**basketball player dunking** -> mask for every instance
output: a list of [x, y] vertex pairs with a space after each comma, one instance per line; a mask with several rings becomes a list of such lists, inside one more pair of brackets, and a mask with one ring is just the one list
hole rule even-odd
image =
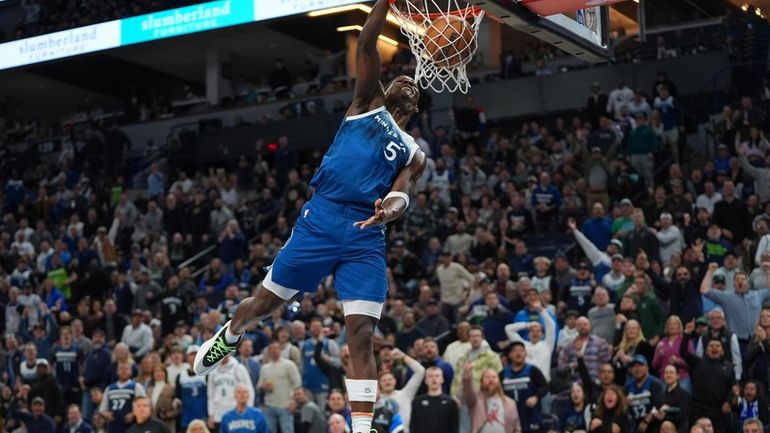
[[[385, 90], [379, 80], [380, 60], [376, 45], [388, 12], [388, 0], [379, 0], [373, 8], [358, 39], [354, 98], [346, 116], [311, 183], [315, 190], [314, 196], [304, 207], [290, 238], [279, 253], [264, 280], [253, 296], [242, 301], [232, 320], [198, 350], [194, 365], [195, 372], [202, 375], [217, 367], [226, 356], [235, 351], [244, 331], [300, 292], [315, 292], [321, 279], [334, 273], [335, 289], [344, 309], [351, 364], [346, 386], [351, 405], [353, 433], [370, 433], [377, 383], [377, 373], [372, 347], [373, 332], [381, 313], [387, 290], [385, 244], [385, 224], [399, 218], [407, 209], [414, 184], [424, 170], [425, 156], [411, 137], [402, 130], [416, 110], [420, 92], [411, 77], [399, 76]], [[374, 202], [374, 216], [370, 213]]]

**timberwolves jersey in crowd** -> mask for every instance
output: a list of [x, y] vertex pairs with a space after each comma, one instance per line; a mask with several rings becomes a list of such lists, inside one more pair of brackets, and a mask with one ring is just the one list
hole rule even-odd
[[108, 425], [108, 433], [125, 433], [127, 428], [125, 420], [126, 416], [132, 412], [132, 401], [137, 396], [145, 396], [145, 391], [141, 385], [132, 380], [122, 383], [113, 383], [108, 386], [104, 396], [104, 403], [106, 403], [106, 409], [101, 411], [108, 411], [112, 413], [113, 420]]
[[197, 376], [191, 369], [180, 373], [176, 381], [176, 397], [182, 401], [182, 408], [180, 424], [184, 430], [195, 419], [208, 419], [207, 402], [207, 376]]

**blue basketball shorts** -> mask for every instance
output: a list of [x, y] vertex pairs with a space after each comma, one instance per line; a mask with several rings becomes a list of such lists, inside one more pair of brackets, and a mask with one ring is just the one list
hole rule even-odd
[[374, 226], [363, 229], [353, 226], [354, 222], [367, 220], [374, 211], [365, 211], [325, 199], [315, 195], [303, 208], [289, 239], [276, 257], [262, 285], [280, 297], [287, 300], [299, 292], [315, 292], [323, 278], [333, 274], [338, 300], [344, 301], [367, 301], [383, 304], [387, 294], [385, 226]]

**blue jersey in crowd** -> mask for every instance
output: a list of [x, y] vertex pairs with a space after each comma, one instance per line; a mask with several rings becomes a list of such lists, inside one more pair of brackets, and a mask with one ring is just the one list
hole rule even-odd
[[418, 147], [411, 137], [402, 132], [391, 115], [384, 106], [369, 112], [346, 118], [337, 133], [333, 142], [324, 156], [319, 169], [311, 181], [311, 186], [315, 187], [315, 194], [333, 202], [349, 204], [369, 212], [374, 202], [388, 193], [396, 176], [409, 164]]
[[582, 280], [575, 278], [571, 280], [568, 290], [566, 302], [569, 310], [577, 310], [581, 316], [586, 316], [591, 306], [591, 300], [593, 292], [590, 279]]
[[184, 429], [195, 419], [208, 419], [207, 404], [207, 382], [205, 376], [199, 376], [189, 371], [184, 371], [179, 374], [176, 385], [177, 396], [182, 402], [182, 408], [180, 424]]
[[661, 381], [651, 375], [647, 375], [646, 379], [639, 385], [636, 379], [631, 379], [626, 386], [627, 397], [630, 415], [636, 424], [642, 421], [652, 410], [657, 404], [660, 397], [664, 391], [664, 386]]
[[532, 381], [530, 376], [532, 369], [537, 368], [526, 362], [519, 372], [514, 371], [511, 365], [506, 366], [502, 373], [502, 383], [503, 389], [506, 395], [516, 401], [521, 427], [524, 432], [539, 430], [542, 417], [542, 411], [539, 403], [531, 408], [526, 404], [526, 400], [533, 396], [537, 396], [537, 387]]
[[61, 386], [63, 392], [76, 392], [80, 390], [80, 386], [79, 379], [80, 375], [79, 360], [79, 351], [76, 345], [71, 345], [66, 348], [56, 344], [53, 349], [53, 361], [55, 365], [55, 375]]
[[261, 410], [251, 407], [246, 407], [243, 412], [239, 412], [235, 409], [229, 411], [224, 414], [221, 420], [220, 429], [220, 433], [270, 433], [267, 426], [266, 420]]
[[126, 415], [132, 412], [132, 402], [136, 395], [136, 389], [137, 383], [131, 380], [121, 386], [117, 382], [113, 383], [108, 386], [104, 396], [107, 402], [107, 410], [113, 413], [113, 420], [108, 425], [108, 433], [125, 433], [127, 428], [125, 421]]
[[[314, 360], [315, 346], [316, 343], [311, 339], [306, 339], [302, 345], [302, 353], [303, 369], [302, 376], [303, 386], [315, 393], [320, 392], [329, 392], [329, 387], [328, 379]], [[323, 352], [328, 354], [328, 340], [323, 338]]]

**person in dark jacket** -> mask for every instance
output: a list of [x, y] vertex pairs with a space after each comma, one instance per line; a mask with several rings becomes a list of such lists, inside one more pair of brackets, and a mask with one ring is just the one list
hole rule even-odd
[[770, 421], [770, 411], [768, 408], [768, 404], [763, 391], [757, 381], [748, 381], [743, 386], [741, 396], [735, 402], [733, 406], [734, 417], [733, 419], [736, 424], [734, 430], [739, 431], [744, 422], [749, 419], [758, 419], [766, 426]]
[[151, 416], [152, 413], [149, 398], [144, 396], [138, 396], [140, 397], [135, 397], [132, 403], [132, 413], [136, 422], [125, 430], [129, 433], [171, 433], [171, 431], [165, 423], [156, 418]]
[[660, 398], [659, 403], [656, 407], [657, 411], [654, 416], [659, 422], [670, 421], [676, 426], [678, 433], [687, 433], [689, 428], [690, 394], [681, 387], [678, 382], [679, 376], [678, 368], [673, 365], [667, 365], [664, 370], [665, 391]]
[[64, 412], [64, 402], [62, 390], [60, 385], [56, 378], [51, 374], [48, 361], [39, 357], [37, 364], [37, 378], [32, 382], [29, 397], [34, 400], [37, 397], [43, 398], [45, 403], [45, 413], [60, 423]]
[[16, 407], [12, 412], [12, 417], [17, 419], [23, 422], [27, 428], [27, 432], [42, 433], [56, 433], [55, 428], [55, 422], [50, 416], [46, 414], [46, 407], [45, 400], [41, 397], [33, 397], [31, 404], [31, 413], [25, 410], [18, 410]]
[[[320, 339], [315, 346], [313, 359], [318, 366], [328, 379], [329, 385], [329, 389], [344, 389], [344, 383], [345, 371], [342, 365], [341, 366], [337, 366], [330, 362], [323, 356], [324, 342]], [[343, 354], [342, 350], [349, 351], [346, 346], [340, 349], [340, 358]]]
[[732, 411], [731, 403], [734, 399], [733, 388], [736, 382], [733, 366], [731, 362], [725, 359], [725, 350], [721, 341], [717, 339], [710, 340], [704, 351], [704, 359], [689, 352], [688, 348], [695, 326], [694, 322], [689, 322], [686, 327], [680, 349], [680, 356], [689, 365], [693, 386], [690, 415], [692, 420], [704, 417], [711, 419], [715, 432], [722, 432], [727, 431], [728, 422], [726, 416]]
[[83, 419], [79, 407], [73, 404], [68, 407], [67, 416], [67, 422], [62, 425], [59, 433], [92, 433], [93, 430], [89, 423]]
[[[105, 342], [105, 335], [104, 331], [100, 329], [95, 329], [92, 336], [93, 349], [86, 358], [83, 380], [84, 389], [89, 390], [95, 387], [103, 389], [109, 384], [110, 376], [111, 353]], [[85, 392], [83, 396], [83, 409], [85, 418], [90, 419], [94, 405], [90, 397], [90, 393]]]
[[619, 386], [613, 384], [606, 388], [602, 393], [599, 398], [596, 409], [589, 424], [589, 431], [592, 433], [631, 433], [631, 421], [628, 413], [624, 394], [622, 390]]
[[633, 211], [632, 217], [634, 224], [634, 228], [626, 234], [623, 242], [625, 249], [624, 256], [637, 257], [641, 251], [646, 252], [649, 259], [655, 261], [659, 260], [659, 243], [654, 233], [646, 225], [644, 217], [644, 213], [639, 207]]
[[181, 292], [179, 277], [173, 275], [168, 278], [166, 290], [152, 297], [148, 302], [152, 304], [156, 303], [160, 303], [161, 324], [161, 335], [165, 336], [174, 332], [177, 322], [182, 321], [186, 323], [189, 322], [189, 312], [187, 306], [192, 302]]

